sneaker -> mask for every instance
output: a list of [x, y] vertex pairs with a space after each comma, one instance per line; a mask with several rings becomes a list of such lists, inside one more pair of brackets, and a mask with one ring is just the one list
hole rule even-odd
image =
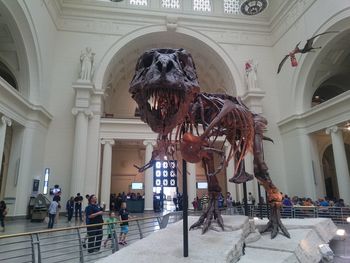
[[124, 244], [122, 245], [127, 245], [127, 242], [125, 241], [121, 242]]
[[125, 244], [121, 241], [119, 241], [118, 244], [123, 245]]

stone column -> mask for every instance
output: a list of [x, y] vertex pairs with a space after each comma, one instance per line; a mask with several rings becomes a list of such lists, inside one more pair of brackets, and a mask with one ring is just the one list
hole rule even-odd
[[75, 196], [79, 191], [83, 195], [84, 182], [86, 162], [87, 141], [88, 121], [88, 117], [92, 115], [91, 110], [84, 108], [73, 108], [72, 112], [76, 117], [75, 134], [74, 138], [73, 161], [72, 165], [71, 186], [71, 196]]
[[196, 187], [196, 164], [187, 162], [187, 182], [188, 200], [188, 207], [189, 209], [193, 209], [193, 207], [192, 203], [197, 194]]
[[[145, 210], [153, 210], [153, 169], [151, 168], [146, 170], [145, 170], [144, 174], [145, 190]], [[157, 143], [153, 140], [146, 140], [142, 143], [146, 146], [145, 155], [145, 163], [149, 162], [152, 156], [153, 146]]]
[[103, 202], [106, 206], [106, 210], [109, 211], [110, 205], [111, 180], [112, 164], [112, 147], [115, 143], [113, 139], [102, 139], [100, 143], [104, 145], [103, 152], [102, 177], [101, 188], [100, 202], [102, 204]]
[[334, 157], [336, 172], [337, 179], [340, 198], [344, 199], [345, 203], [348, 204], [350, 203], [350, 182], [348, 165], [347, 161], [342, 132], [337, 126], [334, 126], [326, 129], [326, 133], [331, 135], [332, 145]]
[[100, 168], [102, 157], [101, 149], [100, 132], [101, 109], [102, 105], [102, 100], [103, 92], [94, 90], [91, 96], [90, 105], [89, 107], [93, 114], [93, 118], [89, 119], [88, 126], [87, 149], [85, 176], [84, 194], [93, 193], [100, 197], [100, 183], [99, 185], [100, 178], [99, 176], [101, 172]]
[[[229, 162], [226, 168], [226, 172], [227, 192], [230, 192], [233, 199], [236, 200], [236, 187], [234, 183], [230, 182], [228, 180], [234, 176], [234, 159], [232, 158]], [[231, 147], [232, 146], [228, 143], [225, 143], [225, 152], [226, 160], [229, 155]]]
[[4, 149], [4, 145], [5, 141], [6, 133], [7, 126], [11, 126], [12, 124], [12, 123], [11, 119], [5, 116], [3, 116], [1, 117], [0, 130], [0, 172], [1, 174], [2, 165], [2, 161]]

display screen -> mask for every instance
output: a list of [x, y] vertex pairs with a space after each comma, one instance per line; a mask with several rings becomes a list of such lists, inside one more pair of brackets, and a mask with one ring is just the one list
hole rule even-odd
[[197, 182], [197, 189], [207, 189], [208, 187], [208, 183], [206, 182]]
[[132, 183], [131, 188], [133, 190], [142, 190], [143, 188], [143, 183]]
[[177, 161], [175, 160], [170, 160], [168, 161], [155, 161], [154, 169], [153, 174], [153, 182], [154, 182], [153, 186], [156, 187], [177, 187]]

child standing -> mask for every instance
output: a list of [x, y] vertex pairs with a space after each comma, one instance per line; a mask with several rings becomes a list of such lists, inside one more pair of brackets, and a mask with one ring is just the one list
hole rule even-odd
[[104, 247], [106, 247], [108, 241], [114, 238], [115, 230], [115, 223], [117, 222], [117, 218], [116, 217], [115, 212], [111, 211], [109, 214], [109, 218], [105, 221], [108, 223], [108, 227], [107, 231], [108, 235], [107, 239], [104, 242]]
[[127, 244], [126, 240], [126, 236], [128, 232], [128, 222], [122, 222], [129, 219], [129, 213], [126, 207], [126, 202], [122, 202], [121, 205], [121, 207], [119, 211], [119, 218], [121, 222], [120, 224], [121, 228], [121, 231], [119, 239], [119, 244], [125, 245]]

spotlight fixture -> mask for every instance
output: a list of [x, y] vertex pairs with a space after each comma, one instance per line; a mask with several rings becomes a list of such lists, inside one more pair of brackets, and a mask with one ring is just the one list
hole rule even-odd
[[241, 4], [241, 13], [245, 15], [256, 15], [260, 13], [264, 10], [265, 10], [268, 4], [267, 0], [244, 0]]
[[344, 229], [339, 229], [336, 231], [336, 235], [340, 236], [344, 236], [346, 233]]

